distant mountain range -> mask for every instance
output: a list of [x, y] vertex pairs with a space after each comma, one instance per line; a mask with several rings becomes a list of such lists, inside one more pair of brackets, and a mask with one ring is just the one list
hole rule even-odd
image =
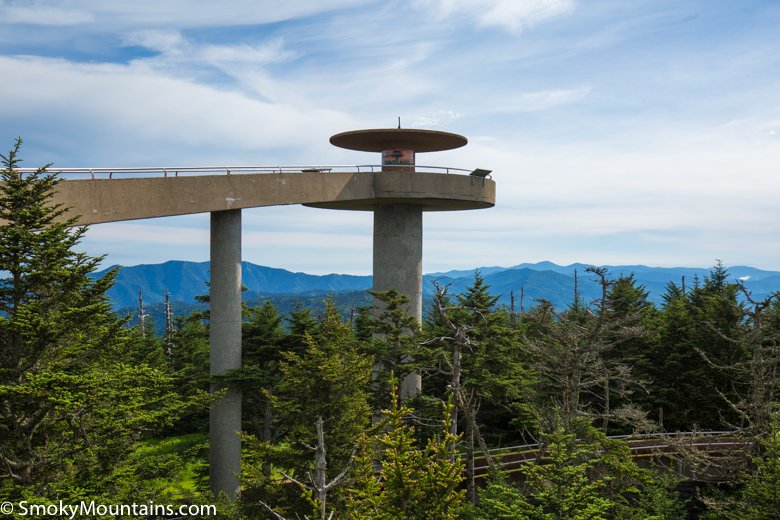
[[[548, 300], [558, 307], [564, 307], [572, 302], [574, 287], [574, 272], [578, 272], [580, 296], [587, 302], [598, 296], [598, 286], [585, 271], [589, 264], [576, 263], [564, 266], [545, 261], [537, 263], [524, 263], [509, 267], [482, 267], [471, 270], [458, 270], [426, 274], [423, 281], [424, 295], [428, 297], [434, 292], [432, 281], [437, 280], [444, 285], [449, 285], [451, 293], [459, 293], [472, 283], [475, 270], [480, 271], [492, 293], [500, 297], [500, 301], [508, 304], [513, 291], [518, 309], [522, 292], [523, 306], [530, 307], [539, 297]], [[107, 292], [116, 310], [137, 307], [139, 288], [142, 292], [145, 306], [163, 302], [166, 288], [169, 292], [171, 300], [188, 305], [195, 301], [195, 297], [208, 293], [209, 262], [169, 261], [165, 263], [120, 267], [116, 284]], [[371, 288], [371, 277], [339, 274], [315, 275], [300, 273], [243, 262], [243, 283], [247, 288], [244, 299], [251, 301], [266, 298], [288, 302], [296, 298], [301, 301], [321, 298], [330, 292], [335, 294], [360, 292]], [[703, 280], [711, 270], [707, 268], [662, 268], [639, 265], [623, 266], [605, 266], [612, 277], [633, 274], [636, 280], [650, 292], [650, 299], [659, 304], [668, 282], [673, 281], [679, 285], [684, 276], [689, 287], [696, 278]], [[741, 279], [756, 298], [760, 298], [780, 289], [780, 272], [761, 270], [753, 267], [735, 266], [728, 269], [732, 280]], [[101, 277], [105, 270], [94, 275]]]

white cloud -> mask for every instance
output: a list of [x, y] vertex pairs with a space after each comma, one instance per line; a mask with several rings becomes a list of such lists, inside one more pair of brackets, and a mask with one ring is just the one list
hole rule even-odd
[[170, 31], [172, 30], [141, 30], [139, 31], [133, 31], [123, 36], [122, 41], [127, 46], [139, 46], [165, 54], [181, 53], [188, 44], [184, 39], [178, 30]]
[[297, 0], [293, 2], [279, 2], [275, 0], [232, 0], [228, 2], [216, 2], [209, 0], [138, 0], [128, 1], [94, 0], [37, 0], [32, 6], [25, 2], [6, 2], [0, 6], [0, 23], [26, 23], [44, 25], [56, 25], [98, 23], [104, 28], [129, 27], [141, 25], [156, 27], [187, 27], [258, 24], [277, 22], [360, 5], [373, 0]]
[[284, 48], [284, 42], [280, 39], [275, 39], [262, 44], [246, 45], [212, 45], [204, 46], [200, 53], [194, 56], [196, 59], [200, 57], [207, 62], [215, 64], [230, 63], [236, 63], [254, 65], [264, 65], [282, 62], [295, 58], [298, 54]]
[[[441, 110], [425, 115], [420, 115], [413, 118], [408, 126], [413, 128], [418, 127], [425, 128], [445, 126], [463, 117], [463, 114], [449, 110]], [[402, 125], [405, 123], [402, 119]]]
[[[571, 17], [576, 1], [508, 0], [421, 0], [416, 2], [236, 0], [226, 3], [185, 0], [114, 2], [99, 0], [38, 0], [29, 3], [0, 1], [0, 9], [16, 8], [17, 25], [0, 16], [0, 43], [6, 55], [0, 58], [0, 142], [10, 143], [17, 134], [25, 137], [25, 165], [54, 161], [59, 166], [106, 166], [214, 164], [369, 163], [377, 156], [332, 148], [326, 140], [332, 133], [363, 127], [394, 126], [400, 114], [403, 126], [437, 127], [467, 135], [469, 147], [424, 157], [426, 164], [491, 168], [498, 185], [498, 206], [492, 210], [426, 215], [426, 270], [548, 258], [560, 261], [684, 263], [707, 265], [719, 257], [734, 263], [776, 264], [780, 254], [776, 194], [780, 192], [777, 94], [777, 43], [769, 23], [735, 26], [759, 15], [746, 11], [731, 21], [712, 14], [727, 29], [713, 34], [710, 24], [686, 16], [692, 7], [673, 2], [591, 3]], [[285, 267], [361, 273], [370, 268], [370, 216], [296, 208], [264, 209], [246, 213], [247, 259]], [[170, 257], [207, 259], [202, 234], [183, 232], [177, 245], [110, 242], [112, 232], [95, 234], [96, 250], [152, 262]], [[30, 31], [22, 21], [69, 24], [43, 31]], [[21, 52], [66, 58], [60, 59], [7, 55]], [[142, 238], [153, 221], [135, 230]], [[160, 240], [173, 234], [149, 232]], [[492, 27], [475, 36], [474, 27]]]
[[[327, 136], [353, 124], [348, 116], [326, 108], [312, 109], [252, 99], [238, 92], [221, 89], [160, 73], [142, 64], [121, 65], [77, 64], [62, 60], [0, 57], [0, 70], [6, 79], [0, 85], [0, 108], [3, 112], [4, 128], [15, 136], [45, 120], [48, 131], [74, 156], [49, 157], [61, 166], [75, 166], [73, 157], [79, 157], [79, 164], [114, 166], [147, 164], [273, 164], [285, 159], [267, 155], [270, 150], [293, 147], [316, 150], [327, 148]], [[303, 156], [296, 160], [286, 159], [290, 162], [306, 162]]]
[[36, 3], [32, 5], [27, 4], [9, 3], [0, 4], [0, 24], [26, 24], [50, 26], [59, 26], [76, 25], [94, 22], [94, 15], [88, 11], [76, 8], [72, 9], [65, 9], [54, 6], [42, 5], [42, 3]]
[[520, 93], [516, 95], [509, 94], [500, 107], [496, 107], [491, 111], [498, 112], [530, 112], [549, 109], [577, 102], [582, 100], [587, 97], [591, 90], [591, 87], [581, 87], [573, 89], [558, 89]]
[[[184, 38], [179, 30], [142, 30], [129, 33], [123, 37], [124, 44], [128, 46], [140, 46], [160, 53], [163, 59], [155, 59], [151, 62], [158, 64], [166, 62], [166, 58], [188, 62], [192, 66], [202, 66], [203, 62], [218, 66], [224, 64], [241, 64], [255, 66], [287, 61], [296, 57], [298, 53], [285, 49], [283, 40], [279, 38], [270, 39], [261, 43], [251, 44], [220, 45], [212, 44], [196, 44]], [[142, 59], [138, 61], [149, 61], [149, 59]]]
[[418, 0], [418, 4], [441, 16], [464, 15], [475, 18], [481, 26], [498, 26], [516, 34], [527, 28], [556, 17], [569, 14], [574, 11], [575, 5], [574, 0]]

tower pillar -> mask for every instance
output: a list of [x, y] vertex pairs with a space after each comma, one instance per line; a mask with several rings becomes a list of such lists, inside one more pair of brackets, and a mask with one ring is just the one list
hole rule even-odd
[[[377, 200], [371, 209], [374, 213], [373, 256], [373, 291], [387, 291], [393, 289], [409, 297], [408, 312], [418, 323], [422, 324], [422, 214], [425, 209], [419, 202], [392, 200]], [[381, 152], [382, 166], [378, 176], [399, 174], [412, 176], [416, 174], [416, 155], [420, 153], [448, 150], [463, 146], [468, 142], [465, 137], [447, 132], [413, 129], [402, 129], [399, 124], [398, 129], [374, 129], [351, 131], [332, 136], [330, 142], [336, 146], [348, 149], [371, 152]], [[406, 376], [400, 385], [400, 397], [405, 398], [413, 397], [421, 393], [422, 382], [420, 373], [413, 373]], [[380, 308], [383, 304], [375, 299], [375, 307]]]
[[[211, 212], [210, 246], [210, 376], [223, 375], [229, 370], [241, 368], [242, 349], [241, 340], [242, 311], [241, 306], [241, 210]], [[234, 499], [238, 493], [241, 456], [241, 444], [239, 434], [241, 430], [241, 392], [228, 386], [225, 395], [211, 404], [209, 431], [209, 456], [210, 488], [215, 495], [223, 492]], [[211, 384], [211, 393], [222, 391], [226, 386], [222, 384]]]
[[[409, 298], [407, 312], [416, 319], [418, 324], [422, 322], [422, 207], [410, 204], [383, 204], [374, 209], [373, 254], [373, 291], [381, 291], [396, 290]], [[399, 395], [403, 398], [413, 397], [421, 393], [421, 376], [417, 373], [408, 374], [401, 382]]]

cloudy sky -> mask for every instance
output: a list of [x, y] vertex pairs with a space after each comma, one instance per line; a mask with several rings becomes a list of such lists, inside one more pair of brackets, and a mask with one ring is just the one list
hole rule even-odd
[[[470, 138], [467, 148], [419, 157], [417, 163], [493, 170], [499, 196], [495, 209], [425, 216], [425, 272], [536, 261], [707, 267], [716, 261], [780, 270], [780, 2], [773, 0], [396, 0], [230, 0], [223, 2], [188, 0], [0, 0], [0, 149], [7, 150], [17, 135], [24, 138], [24, 166], [95, 167], [195, 165], [361, 164], [379, 160], [372, 155], [329, 146], [328, 136], [350, 129], [392, 127], [400, 115], [403, 126], [455, 131]], [[255, 263], [315, 273], [370, 273], [371, 264], [371, 214], [291, 207], [244, 210], [244, 258]], [[107, 262], [129, 265], [176, 259], [208, 259], [208, 215], [92, 226], [84, 245], [90, 254], [108, 254]]]

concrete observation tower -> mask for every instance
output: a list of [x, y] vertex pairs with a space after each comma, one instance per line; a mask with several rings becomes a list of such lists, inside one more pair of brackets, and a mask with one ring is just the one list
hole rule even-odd
[[[422, 187], [418, 192], [422, 197], [410, 197], [408, 192], [382, 198], [310, 204], [308, 206], [333, 209], [373, 211], [373, 291], [397, 290], [409, 297], [408, 313], [422, 323], [422, 263], [423, 241], [423, 211], [447, 211], [484, 208], [492, 206], [492, 200], [466, 200]], [[412, 185], [413, 181], [417, 181], [416, 154], [454, 149], [467, 145], [467, 139], [461, 135], [439, 131], [401, 128], [396, 129], [374, 129], [350, 131], [337, 134], [329, 138], [332, 145], [351, 150], [381, 153], [381, 171], [375, 175], [374, 182], [379, 191], [387, 191], [384, 187]], [[411, 397], [421, 392], [421, 377], [417, 374], [407, 377], [401, 384], [400, 392], [402, 397]], [[491, 172], [484, 170], [475, 170], [470, 174], [472, 185], [475, 181], [484, 187], [486, 176]]]
[[[422, 321], [422, 213], [428, 211], [446, 211], [488, 208], [495, 204], [496, 184], [487, 177], [490, 171], [417, 165], [416, 154], [459, 148], [467, 143], [466, 137], [446, 132], [397, 128], [350, 131], [335, 135], [329, 140], [336, 146], [359, 151], [382, 152], [382, 164], [377, 166], [221, 166], [114, 168], [67, 168], [56, 170], [68, 180], [59, 184], [52, 202], [69, 208], [67, 216], [80, 216], [79, 225], [86, 225], [210, 212], [210, 375], [219, 376], [241, 367], [242, 351], [241, 273], [242, 209], [299, 204], [320, 208], [374, 212], [373, 255], [373, 288], [378, 291], [395, 289], [409, 296], [409, 311], [418, 321]], [[238, 491], [241, 453], [241, 395], [238, 389], [215, 383], [211, 391], [226, 393], [212, 404], [210, 412], [210, 477], [212, 490], [234, 496]], [[401, 394], [408, 397], [420, 391], [420, 378], [412, 376], [402, 383]]]

